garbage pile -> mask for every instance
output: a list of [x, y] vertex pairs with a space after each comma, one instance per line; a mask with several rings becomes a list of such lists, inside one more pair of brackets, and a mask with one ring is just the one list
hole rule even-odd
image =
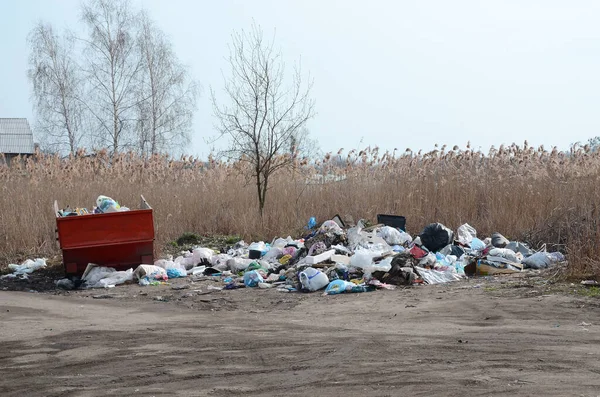
[[339, 218], [327, 221], [318, 226], [312, 217], [303, 238], [276, 238], [270, 243], [261, 242], [246, 243], [242, 240], [222, 253], [205, 247], [196, 247], [175, 258], [160, 259], [153, 264], [142, 264], [137, 268], [119, 272], [113, 269], [90, 264], [82, 277], [86, 287], [105, 288], [135, 280], [141, 285], [160, 285], [173, 278], [190, 277], [194, 280], [210, 279], [220, 282], [223, 290], [242, 288], [274, 288], [283, 292], [306, 292], [323, 291], [328, 295], [350, 292], [364, 292], [418, 284], [436, 284], [456, 281], [468, 276], [513, 273], [529, 269], [543, 269], [565, 260], [561, 253], [535, 252], [524, 243], [511, 241], [498, 233], [481, 240], [472, 226], [465, 224], [459, 227], [456, 232], [439, 223], [430, 224], [415, 238], [399, 228], [383, 224], [367, 227], [360, 220], [356, 226], [347, 228]]
[[86, 208], [78, 208], [73, 209], [69, 206], [56, 212], [59, 217], [73, 216], [93, 214], [97, 214], [117, 212], [129, 211], [129, 208], [122, 206], [115, 200], [107, 196], [101, 195], [96, 199], [96, 204], [91, 211]]

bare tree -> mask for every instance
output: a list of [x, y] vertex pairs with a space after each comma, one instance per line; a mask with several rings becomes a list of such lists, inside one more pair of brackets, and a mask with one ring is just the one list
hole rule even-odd
[[131, 11], [128, 0], [89, 0], [83, 7], [82, 19], [89, 31], [89, 39], [82, 39], [86, 44], [85, 54], [87, 74], [90, 92], [85, 103], [97, 122], [99, 130], [97, 136], [101, 146], [109, 148], [113, 154], [124, 148], [133, 145], [133, 133], [135, 126], [135, 112], [139, 99], [136, 94], [135, 85], [141, 67], [141, 63], [137, 47], [137, 30], [139, 19], [137, 15]]
[[229, 60], [231, 68], [231, 76], [225, 80], [225, 95], [229, 104], [220, 106], [213, 91], [212, 96], [215, 115], [218, 120], [218, 127], [221, 136], [229, 136], [231, 140], [231, 147], [226, 153], [230, 158], [247, 162], [251, 171], [249, 176], [253, 179], [257, 189], [259, 214], [262, 218], [271, 176], [280, 169], [290, 166], [294, 162], [292, 146], [299, 147], [299, 142], [305, 138], [302, 132], [308, 120], [314, 116], [314, 100], [309, 96], [313, 81], [303, 82], [300, 67], [296, 66], [289, 82], [285, 78], [284, 63], [279, 52], [274, 50], [272, 41], [265, 41], [260, 27], [253, 25], [250, 32], [241, 31], [232, 35]]
[[43, 138], [44, 144], [48, 149], [60, 152], [64, 152], [68, 150], [71, 154], [75, 154], [83, 138], [82, 125], [84, 110], [81, 101], [82, 79], [80, 69], [73, 56], [74, 39], [69, 33], [61, 37], [54, 32], [51, 25], [40, 22], [32, 29], [27, 39], [31, 47], [28, 75], [33, 87], [33, 94], [37, 121], [36, 125]]
[[183, 148], [190, 140], [190, 133], [198, 89], [196, 82], [191, 79], [187, 70], [179, 61], [168, 39], [149, 17], [146, 13], [142, 12], [140, 16], [140, 31], [138, 39], [138, 46], [141, 59], [141, 67], [138, 81], [137, 128], [141, 153], [146, 155], [171, 150], [176, 147]]

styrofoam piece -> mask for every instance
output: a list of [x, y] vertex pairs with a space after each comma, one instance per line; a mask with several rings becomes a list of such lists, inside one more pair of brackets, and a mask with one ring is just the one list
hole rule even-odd
[[307, 256], [305, 259], [305, 263], [311, 265], [317, 264], [325, 261], [330, 260], [335, 253], [335, 249], [327, 251], [315, 256]]
[[345, 255], [341, 255], [335, 254], [331, 256], [331, 261], [335, 263], [341, 263], [339, 264], [349, 265], [350, 263], [351, 257]]

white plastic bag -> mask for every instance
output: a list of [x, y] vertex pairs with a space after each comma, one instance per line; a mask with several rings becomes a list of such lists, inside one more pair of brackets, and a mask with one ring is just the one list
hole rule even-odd
[[412, 242], [412, 237], [407, 233], [401, 231], [395, 228], [388, 226], [382, 226], [377, 232], [377, 236], [383, 238], [386, 242], [388, 244], [392, 246], [397, 245], [403, 245]]
[[215, 255], [214, 251], [208, 248], [200, 248], [202, 247], [193, 249], [192, 254], [194, 259], [196, 265], [204, 260], [210, 260]]
[[212, 267], [219, 268], [221, 271], [220, 266], [226, 267], [227, 261], [233, 258], [229, 255], [225, 254], [219, 254], [211, 257], [210, 260]]
[[254, 242], [251, 244], [250, 245], [248, 249], [250, 250], [264, 252], [268, 249], [267, 248], [266, 244], [262, 241], [258, 242]]
[[460, 280], [463, 276], [457, 273], [455, 267], [448, 267], [445, 271], [432, 270], [419, 267], [414, 267], [423, 280], [429, 284], [437, 284], [451, 282]]
[[283, 256], [283, 252], [281, 248], [277, 247], [273, 247], [261, 258], [265, 261], [269, 262], [273, 262], [277, 261], [277, 258]]
[[116, 269], [113, 268], [97, 266], [90, 263], [84, 274], [83, 279], [86, 283], [86, 286], [93, 288], [98, 282], [104, 278], [109, 277], [114, 273], [116, 273]]
[[175, 263], [171, 260], [165, 259], [161, 259], [154, 262], [154, 266], [157, 266], [162, 268], [166, 270], [167, 266], [168, 266]]
[[140, 280], [146, 277], [152, 278], [156, 278], [156, 276], [163, 277], [167, 276], [166, 270], [158, 266], [152, 265], [148, 265], [142, 264], [137, 267], [133, 274], [135, 276]]
[[232, 258], [226, 261], [226, 267], [230, 270], [235, 273], [241, 272], [246, 270], [251, 263], [255, 261], [254, 260], [243, 258]]
[[321, 226], [319, 230], [320, 233], [332, 233], [338, 235], [339, 235], [343, 234], [343, 230], [341, 228], [336, 222], [332, 220], [329, 220], [324, 222]]
[[437, 261], [437, 259], [436, 255], [430, 252], [428, 254], [419, 261], [419, 266], [423, 267], [428, 266], [433, 267]]
[[547, 252], [537, 252], [521, 261], [525, 268], [538, 269], [548, 268], [547, 267], [553, 264], [553, 260], [548, 254]]
[[200, 261], [196, 261], [196, 260], [193, 255], [192, 255], [185, 257], [186, 256], [181, 256], [177, 257], [174, 261], [175, 264], [179, 264], [181, 265], [186, 269], [190, 269], [196, 266]]
[[[173, 278], [186, 277], [187, 275], [187, 270], [185, 266], [183, 264], [179, 263], [171, 262], [167, 262], [164, 267], [165, 270], [169, 279]], [[193, 267], [189, 269], [193, 269]]]
[[290, 237], [292, 236], [288, 236], [287, 239], [279, 238], [275, 239], [272, 243], [271, 246], [272, 248], [275, 247], [282, 249], [288, 245], [289, 244], [294, 243], [294, 240]]
[[368, 265], [364, 267], [363, 266], [363, 271], [367, 277], [371, 275], [374, 272], [380, 271], [384, 272], [388, 272], [390, 271], [392, 266], [391, 263], [393, 259], [393, 257], [389, 257], [384, 259], [378, 263], [370, 262], [372, 263]]
[[354, 254], [350, 259], [350, 266], [358, 269], [362, 269], [369, 266], [373, 263], [373, 258], [381, 254], [375, 252], [364, 249], [356, 250]]
[[316, 291], [325, 288], [329, 284], [329, 280], [326, 274], [320, 271], [310, 267], [303, 270], [305, 271], [300, 272], [299, 279], [304, 289], [311, 291]]
[[133, 269], [129, 269], [125, 271], [116, 271], [99, 280], [95, 285], [91, 286], [93, 288], [110, 288], [120, 284], [122, 284], [133, 280]]
[[465, 223], [458, 228], [457, 233], [458, 236], [457, 240], [462, 244], [466, 245], [470, 245], [473, 239], [477, 237], [477, 233], [475, 229], [471, 226], [469, 224]]
[[11, 269], [15, 275], [29, 274], [41, 268], [46, 268], [46, 258], [38, 258], [34, 260], [28, 259], [21, 264], [22, 265], [10, 264], [7, 266]]
[[523, 255], [520, 253], [516, 253], [510, 249], [502, 248], [494, 248], [489, 251], [488, 256], [488, 260], [493, 260], [493, 257], [500, 257], [512, 262], [521, 263], [523, 259]]

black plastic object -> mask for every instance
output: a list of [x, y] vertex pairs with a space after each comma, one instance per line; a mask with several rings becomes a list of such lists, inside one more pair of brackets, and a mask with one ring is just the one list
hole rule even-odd
[[432, 223], [425, 227], [423, 231], [420, 235], [422, 245], [432, 252], [437, 252], [448, 245], [452, 243], [454, 235], [453, 231], [448, 228], [440, 223]]
[[381, 214], [377, 214], [377, 223], [392, 227], [401, 229], [402, 231], [406, 231], [406, 218], [403, 216], [389, 215]]
[[340, 214], [336, 214], [332, 219], [333, 221], [337, 223], [340, 228], [344, 229], [346, 225], [345, 224], [339, 215]]
[[501, 233], [496, 232], [491, 235], [491, 241], [493, 246], [497, 248], [504, 248], [509, 244], [509, 240], [505, 238]]
[[457, 256], [455, 257], [459, 258], [466, 252], [462, 248], [456, 245], [451, 245], [451, 251], [450, 255]]
[[262, 252], [258, 250], [249, 250], [249, 259], [260, 259], [262, 254]]

